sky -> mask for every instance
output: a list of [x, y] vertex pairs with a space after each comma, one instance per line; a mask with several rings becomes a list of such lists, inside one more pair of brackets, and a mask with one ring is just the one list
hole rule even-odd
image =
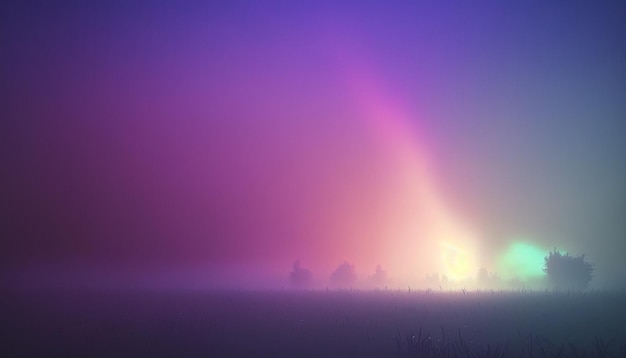
[[247, 286], [284, 280], [298, 258], [320, 283], [344, 260], [354, 264], [359, 278], [367, 278], [379, 263], [398, 284], [411, 283], [435, 272], [458, 281], [474, 276], [481, 266], [506, 278], [522, 277], [553, 248], [584, 256], [595, 265], [594, 285], [623, 288], [626, 275], [626, 140], [626, 7], [616, 2], [359, 2], [134, 2], [60, 2], [54, 5], [34, 1], [3, 5], [0, 24], [1, 82], [0, 160], [1, 266], [5, 277], [42, 277], [58, 270], [71, 279], [145, 273], [155, 281], [207, 278], [207, 285], [228, 281]]

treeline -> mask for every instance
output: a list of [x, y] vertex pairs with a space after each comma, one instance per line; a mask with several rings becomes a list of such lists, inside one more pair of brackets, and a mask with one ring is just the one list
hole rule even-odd
[[[543, 271], [547, 275], [539, 280], [525, 281], [516, 278], [507, 280], [501, 279], [495, 272], [490, 272], [484, 267], [478, 271], [475, 280], [471, 281], [455, 282], [450, 281], [445, 275], [434, 274], [426, 276], [423, 281], [424, 286], [432, 288], [449, 288], [466, 286], [481, 288], [513, 289], [524, 287], [543, 288], [561, 290], [583, 290], [588, 288], [593, 276], [593, 265], [585, 260], [585, 255], [572, 256], [554, 249], [544, 259]], [[357, 284], [357, 276], [354, 265], [345, 261], [338, 265], [325, 282], [333, 287], [350, 288]], [[301, 262], [298, 260], [293, 263], [289, 278], [290, 286], [297, 288], [311, 288], [314, 284], [313, 272], [302, 266]], [[366, 286], [372, 288], [382, 288], [393, 283], [389, 278], [386, 271], [378, 264], [375, 270], [361, 286]]]

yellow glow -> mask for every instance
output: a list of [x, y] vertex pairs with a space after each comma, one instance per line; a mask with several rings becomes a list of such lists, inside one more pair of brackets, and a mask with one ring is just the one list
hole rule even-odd
[[440, 245], [442, 249], [442, 258], [447, 277], [452, 280], [455, 281], [466, 279], [471, 277], [477, 272], [475, 261], [473, 256], [470, 252], [452, 244], [443, 241]]
[[355, 92], [362, 106], [364, 117], [368, 119], [372, 130], [383, 144], [385, 152], [396, 173], [390, 181], [387, 197], [389, 198], [389, 210], [386, 252], [388, 256], [387, 266], [391, 272], [400, 277], [415, 278], [430, 272], [438, 272], [454, 282], [472, 277], [478, 272], [477, 248], [479, 235], [456, 215], [443, 195], [431, 164], [431, 157], [426, 145], [412, 124], [419, 122], [415, 116], [405, 111], [408, 106], [403, 106], [397, 99], [390, 96], [381, 87], [381, 81], [377, 81], [369, 69], [359, 66], [351, 66], [353, 71], [350, 76]]

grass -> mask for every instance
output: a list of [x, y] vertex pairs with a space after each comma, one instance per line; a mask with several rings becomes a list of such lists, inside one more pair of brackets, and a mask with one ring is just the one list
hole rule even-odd
[[272, 291], [257, 292], [109, 291], [5, 293], [0, 312], [3, 318], [2, 333], [4, 342], [0, 349], [1, 357], [310, 357], [626, 357], [626, 309], [623, 304], [626, 292], [537, 292], [475, 291], [443, 292], [414, 290], [365, 292], [355, 291]]

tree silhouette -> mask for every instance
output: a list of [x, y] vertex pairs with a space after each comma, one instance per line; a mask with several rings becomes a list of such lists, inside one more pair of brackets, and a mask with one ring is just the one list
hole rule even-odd
[[309, 286], [312, 282], [312, 273], [307, 268], [302, 268], [300, 260], [298, 260], [293, 263], [292, 267], [292, 271], [290, 273], [290, 281], [293, 286], [298, 287], [304, 287]]
[[354, 266], [346, 261], [344, 263], [340, 264], [331, 275], [331, 283], [340, 286], [350, 286], [356, 282], [356, 275], [355, 271]]
[[543, 271], [547, 274], [550, 284], [559, 289], [586, 289], [592, 278], [593, 265], [584, 260], [584, 255], [576, 256], [571, 256], [567, 253], [563, 254], [556, 249], [548, 254], [550, 255], [545, 257], [545, 265]]
[[496, 288], [500, 286], [500, 279], [497, 274], [493, 272], [489, 272], [485, 267], [481, 267], [478, 272], [477, 281], [480, 286], [484, 288]]
[[370, 275], [370, 280], [372, 284], [378, 287], [386, 285], [388, 281], [387, 275], [386, 271], [382, 269], [381, 265], [377, 265], [375, 273], [371, 276]]

